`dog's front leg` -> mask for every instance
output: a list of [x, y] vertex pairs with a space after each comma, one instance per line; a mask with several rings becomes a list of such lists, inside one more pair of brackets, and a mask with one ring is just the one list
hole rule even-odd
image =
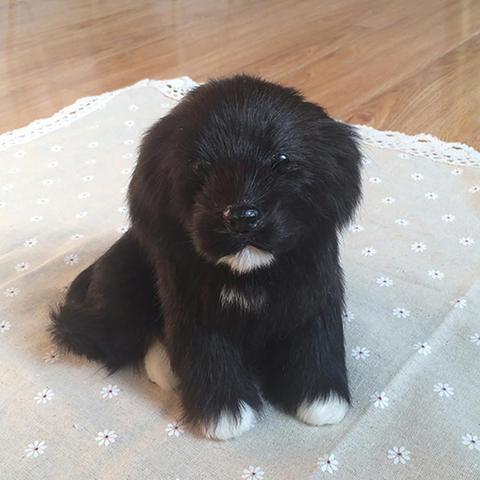
[[261, 408], [261, 399], [257, 388], [241, 350], [235, 343], [216, 330], [197, 325], [191, 325], [188, 329], [181, 328], [176, 323], [169, 335], [168, 348], [173, 370], [179, 378], [179, 391], [186, 421], [207, 437], [223, 440], [236, 437], [254, 426], [256, 413]]
[[335, 424], [343, 419], [349, 407], [349, 395], [345, 362], [344, 338], [340, 302], [335, 305], [333, 301], [317, 316], [272, 346], [265, 371], [264, 384], [265, 393], [272, 402], [288, 412], [294, 414], [305, 423], [316, 425]]

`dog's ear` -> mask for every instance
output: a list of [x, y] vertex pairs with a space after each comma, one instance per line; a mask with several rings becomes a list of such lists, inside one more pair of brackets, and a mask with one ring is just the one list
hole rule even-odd
[[312, 141], [315, 169], [320, 187], [319, 195], [322, 201], [326, 204], [329, 216], [338, 228], [342, 228], [350, 221], [361, 198], [361, 156], [356, 131], [349, 125], [331, 118], [322, 107], [312, 104], [314, 119], [309, 136]]

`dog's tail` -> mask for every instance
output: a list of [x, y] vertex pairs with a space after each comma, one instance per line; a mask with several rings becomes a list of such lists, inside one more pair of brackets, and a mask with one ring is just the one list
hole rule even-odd
[[104, 322], [102, 312], [95, 308], [90, 307], [87, 301], [87, 292], [92, 279], [94, 266], [93, 264], [79, 274], [70, 287], [65, 302], [52, 310], [50, 314], [52, 322], [49, 329], [53, 341], [64, 351], [79, 355], [83, 355], [92, 360], [103, 361], [109, 366], [111, 362], [106, 360], [110, 353], [102, 349], [99, 339], [104, 335], [103, 328]]
[[69, 288], [65, 301], [50, 312], [52, 322], [49, 328], [52, 339], [63, 351], [85, 356], [89, 359], [102, 362], [111, 373], [122, 367], [138, 365], [143, 359], [150, 344], [161, 329], [162, 323], [161, 309], [155, 295], [153, 274], [143, 255], [138, 249], [129, 236], [124, 236], [118, 241], [98, 260], [78, 275]]

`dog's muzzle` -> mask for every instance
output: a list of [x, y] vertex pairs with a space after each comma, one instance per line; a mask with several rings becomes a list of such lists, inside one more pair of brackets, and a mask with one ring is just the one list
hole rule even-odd
[[259, 223], [260, 213], [258, 209], [252, 206], [244, 205], [231, 205], [224, 210], [223, 215], [226, 225], [232, 230], [239, 233], [246, 233], [255, 230]]

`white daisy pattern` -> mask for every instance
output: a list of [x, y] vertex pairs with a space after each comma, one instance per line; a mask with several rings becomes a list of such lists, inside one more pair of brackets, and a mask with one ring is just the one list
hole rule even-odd
[[382, 182], [382, 179], [379, 177], [374, 176], [369, 178], [369, 182], [374, 184], [378, 184]]
[[321, 471], [325, 473], [334, 474], [338, 469], [339, 462], [338, 461], [333, 454], [329, 454], [331, 455], [326, 455], [322, 457], [319, 457], [318, 462]]
[[473, 449], [480, 451], [480, 441], [477, 435], [471, 434], [473, 433], [467, 433], [462, 437], [462, 441], [463, 445], [467, 446], [469, 450], [475, 450]]
[[59, 164], [59, 162], [57, 161], [51, 161], [47, 163], [47, 167], [50, 168], [56, 168]]
[[456, 169], [451, 170], [451, 174], [455, 176], [458, 176], [462, 174], [463, 172], [463, 170], [459, 168], [454, 168]]
[[447, 398], [454, 395], [454, 388], [452, 387], [447, 383], [435, 383], [433, 387], [433, 391], [439, 395], [441, 397], [445, 397]]
[[121, 170], [121, 174], [126, 175], [131, 175], [133, 172], [133, 168], [127, 167], [129, 168], [125, 168]]
[[36, 215], [30, 218], [31, 223], [32, 222], [39, 222], [43, 220], [43, 216], [37, 215]]
[[420, 174], [422, 173], [415, 172], [411, 174], [411, 178], [415, 181], [422, 181], [424, 179], [424, 175]]
[[81, 199], [85, 199], [90, 197], [91, 196], [90, 192], [82, 192], [78, 194], [78, 198]]
[[475, 333], [469, 337], [470, 342], [478, 346], [480, 346], [480, 333]]
[[49, 179], [45, 179], [42, 181], [42, 185], [46, 186], [50, 186], [54, 184], [56, 182], [52, 179], [48, 178]]
[[475, 243], [474, 239], [470, 237], [463, 237], [459, 239], [459, 244], [465, 246], [470, 247], [468, 246], [473, 246]]
[[355, 233], [363, 232], [364, 228], [362, 225], [358, 224], [352, 224], [348, 229], [350, 232]]
[[128, 127], [133, 127], [135, 124], [136, 123], [132, 120], [128, 120], [124, 122], [124, 125]]
[[64, 257], [64, 263], [71, 266], [74, 265], [76, 265], [79, 261], [79, 256], [76, 254], [69, 254]]
[[382, 199], [382, 203], [387, 204], [387, 205], [392, 204], [396, 202], [396, 199], [394, 197], [388, 196]]
[[129, 227], [127, 225], [123, 225], [119, 227], [116, 230], [117, 232], [122, 234], [127, 232]]
[[181, 436], [184, 432], [184, 431], [181, 427], [177, 422], [172, 422], [174, 423], [169, 423], [165, 429], [165, 433], [166, 432], [168, 436], [177, 438]]
[[408, 154], [404, 153], [399, 153], [398, 155], [400, 159], [404, 159], [405, 160], [410, 158], [410, 156]]
[[39, 198], [36, 203], [40, 205], [45, 205], [45, 204], [49, 203], [49, 199], [47, 198]]
[[30, 268], [30, 264], [27, 262], [21, 262], [17, 264], [16, 263], [15, 270], [18, 272], [22, 272], [27, 270]]
[[0, 334], [2, 334], [10, 330], [11, 326], [11, 322], [4, 320], [0, 322]]
[[444, 278], [444, 273], [438, 270], [433, 269], [429, 271], [428, 274], [432, 279], [440, 280]]
[[399, 464], [405, 464], [410, 461], [411, 457], [410, 459], [411, 452], [409, 451], [403, 446], [397, 447], [395, 446], [388, 450], [387, 455], [388, 458], [394, 462], [392, 463], [396, 465]]
[[113, 443], [115, 443], [116, 440], [118, 436], [116, 432], [112, 430], [110, 430], [106, 429], [102, 431], [97, 433], [96, 441], [98, 446], [108, 446]]
[[32, 238], [30, 239], [29, 239], [24, 242], [24, 246], [29, 248], [34, 246], [38, 244], [38, 240], [36, 238]]
[[43, 358], [45, 363], [50, 364], [52, 364], [58, 361], [58, 360], [61, 356], [56, 350], [52, 349], [45, 354]]
[[129, 106], [129, 110], [132, 111], [138, 111], [139, 109], [139, 108], [136, 104], [132, 104]]
[[455, 215], [451, 214], [443, 214], [441, 218], [444, 222], [449, 223], [454, 222], [456, 218]]
[[25, 450], [25, 451], [27, 457], [36, 458], [44, 454], [46, 449], [47, 449], [47, 445], [44, 441], [40, 441], [36, 440], [28, 445], [28, 446]]
[[423, 342], [421, 343], [417, 343], [413, 345], [413, 348], [418, 351], [416, 352], [422, 355], [427, 356], [430, 354], [431, 354], [431, 347], [427, 342]]
[[20, 294], [20, 289], [16, 287], [9, 287], [4, 290], [4, 295], [7, 297], [15, 297]]
[[366, 347], [362, 347], [356, 346], [358, 347], [353, 348], [351, 354], [352, 357], [357, 360], [363, 360], [367, 359], [370, 355], [370, 351]]
[[260, 467], [251, 465], [249, 466], [243, 470], [242, 479], [249, 480], [263, 480], [264, 476], [264, 472]]
[[389, 405], [389, 399], [384, 391], [380, 392], [376, 392], [372, 395], [370, 396], [370, 400], [373, 404], [375, 408], [386, 409]]
[[423, 196], [428, 200], [434, 200], [438, 199], [438, 194], [434, 192], [428, 192]]
[[474, 185], [468, 189], [468, 192], [471, 193], [476, 193], [480, 192], [480, 185]]
[[464, 298], [459, 298], [452, 301], [451, 300], [451, 304], [454, 308], [459, 309], [464, 309], [467, 305], [467, 300]]
[[407, 219], [403, 218], [399, 218], [395, 220], [395, 222], [396, 224], [402, 226], [407, 226], [409, 225], [409, 221]]
[[388, 277], [378, 277], [375, 283], [381, 287], [390, 287], [394, 285], [394, 282]]
[[347, 311], [343, 313], [343, 318], [346, 322], [350, 323], [351, 322], [355, 319], [355, 315], [354, 313], [350, 311]]
[[84, 211], [80, 211], [82, 212], [79, 212], [75, 215], [77, 219], [83, 218], [87, 216], [88, 214], [88, 212]]
[[392, 312], [393, 316], [397, 317], [398, 318], [406, 318], [410, 317], [410, 311], [403, 307], [395, 307]]
[[110, 399], [120, 394], [120, 388], [116, 385], [112, 385], [110, 384], [102, 388], [100, 393], [103, 398], [106, 399]]
[[415, 242], [411, 244], [411, 250], [417, 253], [422, 253], [426, 251], [427, 247], [425, 243], [421, 242]]
[[75, 233], [73, 234], [72, 234], [70, 238], [73, 240], [76, 240], [80, 239], [84, 237], [84, 235], [79, 233]]
[[47, 387], [39, 392], [37, 394], [34, 398], [37, 404], [46, 404], [50, 402], [53, 398], [54, 394], [53, 390]]
[[366, 257], [375, 255], [376, 253], [376, 252], [375, 248], [371, 247], [367, 247], [363, 249], [362, 248], [361, 254]]
[[99, 143], [95, 141], [96, 142], [91, 142], [88, 144], [88, 148], [93, 149], [93, 148], [97, 148], [99, 145]]
[[63, 150], [63, 147], [60, 145], [54, 145], [50, 148], [51, 152], [57, 153]]
[[83, 182], [90, 182], [94, 180], [94, 176], [90, 175], [85, 175], [87, 176], [83, 176], [82, 179]]

